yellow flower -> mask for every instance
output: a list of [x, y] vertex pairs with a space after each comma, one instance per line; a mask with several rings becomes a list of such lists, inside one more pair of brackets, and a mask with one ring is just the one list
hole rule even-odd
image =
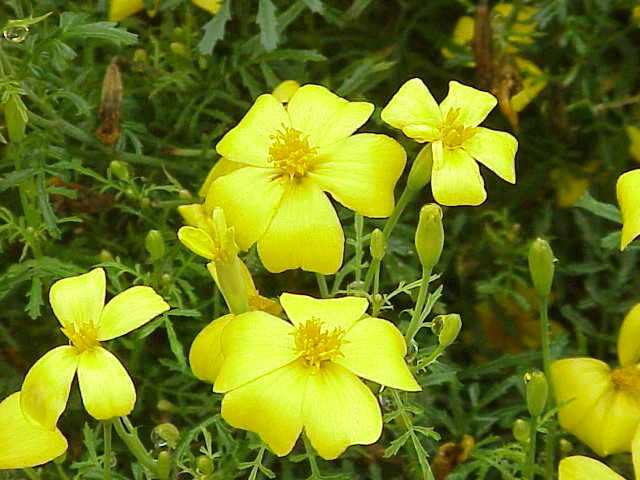
[[628, 125], [625, 128], [630, 142], [629, 151], [630, 155], [637, 161], [640, 162], [640, 128], [636, 126]]
[[618, 178], [616, 187], [618, 203], [619, 203], [623, 223], [620, 248], [623, 250], [640, 234], [640, 169], [636, 169], [623, 174]]
[[85, 274], [59, 280], [52, 285], [49, 296], [53, 311], [62, 326], [61, 331], [69, 338], [70, 344], [51, 349], [33, 365], [27, 374], [22, 387], [21, 400], [22, 410], [27, 417], [46, 428], [53, 430], [66, 405], [72, 381], [77, 371], [82, 399], [87, 412], [95, 418], [100, 420], [129, 414], [133, 408], [136, 396], [134, 385], [127, 372], [117, 358], [101, 346], [100, 342], [121, 336], [139, 327], [171, 307], [150, 287], [134, 286], [117, 295], [105, 305], [106, 283], [104, 269], [96, 268]]
[[[111, 0], [109, 11], [109, 21], [117, 22], [125, 18], [135, 14], [145, 9], [144, 0]], [[205, 10], [213, 14], [217, 13], [219, 11], [221, 4], [221, 0], [192, 0], [192, 3]], [[154, 15], [157, 10], [159, 1], [155, 0]]]
[[447, 97], [438, 105], [422, 80], [415, 78], [406, 82], [392, 98], [381, 114], [383, 120], [394, 128], [402, 129], [403, 133], [418, 142], [432, 142], [433, 166], [431, 181], [433, 196], [438, 203], [445, 205], [480, 205], [486, 198], [484, 183], [476, 160], [489, 168], [506, 181], [515, 184], [515, 156], [518, 141], [509, 133], [492, 130], [478, 126], [496, 105], [496, 98], [490, 94], [451, 80]]
[[636, 304], [627, 314], [620, 329], [618, 340], [618, 356], [621, 367], [611, 370], [609, 366], [600, 360], [589, 358], [572, 358], [555, 361], [551, 366], [551, 373], [557, 404], [565, 404], [559, 411], [559, 422], [564, 429], [573, 434], [586, 444], [600, 456], [629, 451], [634, 433], [640, 421], [640, 403], [636, 400], [640, 394], [640, 349], [638, 341], [640, 334], [640, 304]]
[[344, 235], [339, 220], [326, 192], [340, 203], [367, 217], [388, 217], [394, 209], [394, 187], [405, 165], [406, 153], [397, 142], [383, 134], [351, 134], [368, 120], [374, 106], [365, 102], [349, 102], [319, 85], [306, 85], [299, 88], [285, 107], [274, 95], [264, 94], [259, 97], [237, 126], [228, 132], [217, 145], [217, 151], [225, 160], [243, 164], [239, 168], [214, 180], [209, 186], [206, 202], [208, 208], [222, 207], [230, 224], [235, 228], [236, 240], [241, 250], [246, 250], [257, 241], [258, 253], [265, 267], [273, 273], [295, 268], [327, 274], [335, 273], [342, 263], [344, 247]]
[[63, 454], [67, 448], [67, 440], [56, 427], [52, 430], [30, 422], [24, 415], [20, 407], [20, 392], [15, 392], [4, 399], [0, 404], [0, 469], [15, 469], [36, 466], [50, 461]]
[[222, 416], [232, 426], [258, 433], [278, 456], [288, 455], [303, 429], [317, 452], [325, 459], [337, 458], [349, 445], [374, 443], [379, 439], [382, 429], [381, 409], [375, 396], [358, 376], [390, 387], [411, 391], [421, 390], [405, 363], [406, 344], [399, 330], [389, 321], [363, 316], [369, 304], [366, 299], [354, 297], [318, 300], [307, 296], [284, 293], [279, 299], [291, 323], [266, 313], [257, 311], [219, 318], [211, 326], [211, 348], [198, 354], [200, 363], [208, 362], [209, 378], [215, 378], [214, 391], [225, 394], [222, 404]]

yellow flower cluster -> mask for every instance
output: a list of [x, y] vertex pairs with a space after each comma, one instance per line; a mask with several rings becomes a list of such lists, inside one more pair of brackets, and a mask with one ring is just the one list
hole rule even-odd
[[[109, 21], [118, 22], [125, 18], [144, 10], [145, 6], [144, 0], [111, 0], [109, 7]], [[213, 14], [218, 12], [222, 3], [221, 0], [191, 0], [195, 5]], [[154, 0], [154, 10], [148, 12], [152, 16], [156, 14], [159, 2], [158, 0]]]

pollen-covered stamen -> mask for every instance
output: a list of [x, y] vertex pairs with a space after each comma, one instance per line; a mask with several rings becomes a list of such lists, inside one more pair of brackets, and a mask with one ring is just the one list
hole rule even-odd
[[612, 372], [611, 379], [615, 387], [620, 390], [624, 391], [635, 397], [640, 396], [640, 369], [635, 365], [630, 365], [625, 367], [617, 368]]
[[78, 327], [74, 323], [62, 328], [61, 329], [64, 335], [68, 337], [72, 345], [76, 347], [79, 351], [84, 351], [99, 345], [99, 342], [97, 338], [98, 330], [96, 326], [91, 322], [87, 322]]
[[330, 331], [323, 330], [323, 324], [318, 318], [312, 318], [307, 320], [296, 328], [293, 333], [295, 341], [295, 348], [304, 360], [307, 367], [311, 368], [314, 372], [318, 371], [323, 362], [330, 361], [341, 355], [340, 348], [344, 342], [343, 337], [345, 332], [341, 327], [337, 327]]
[[444, 121], [440, 128], [442, 141], [450, 149], [456, 148], [461, 146], [477, 132], [476, 127], [465, 127], [459, 120], [460, 112], [460, 108], [451, 108], [448, 112]]
[[316, 154], [316, 149], [309, 144], [308, 137], [298, 130], [284, 125], [275, 134], [270, 136], [272, 142], [269, 149], [269, 153], [268, 162], [272, 163], [284, 173], [291, 178], [304, 176], [307, 172]]

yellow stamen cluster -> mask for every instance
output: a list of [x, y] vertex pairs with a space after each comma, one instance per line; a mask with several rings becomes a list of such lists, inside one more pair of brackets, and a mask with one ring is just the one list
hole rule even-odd
[[624, 367], [618, 368], [612, 371], [611, 379], [616, 388], [636, 397], [640, 395], [640, 369], [635, 365], [630, 365]]
[[476, 127], [466, 127], [459, 122], [458, 119], [460, 112], [460, 108], [453, 108], [448, 111], [446, 118], [440, 128], [442, 140], [447, 147], [451, 149], [459, 147], [476, 133]]
[[341, 355], [340, 350], [345, 332], [340, 326], [330, 331], [323, 331], [323, 324], [318, 318], [312, 318], [299, 325], [293, 333], [295, 341], [295, 347], [305, 362], [306, 366], [317, 372], [323, 362], [330, 361]]
[[284, 125], [276, 134], [269, 136], [272, 140], [269, 150], [268, 162], [272, 163], [291, 179], [304, 176], [310, 168], [312, 161], [316, 154], [316, 149], [309, 144], [308, 137], [298, 130]]
[[94, 324], [90, 322], [87, 322], [78, 327], [77, 325], [71, 324], [61, 328], [64, 335], [68, 337], [72, 344], [74, 346], [82, 352], [100, 344], [97, 338], [98, 330]]

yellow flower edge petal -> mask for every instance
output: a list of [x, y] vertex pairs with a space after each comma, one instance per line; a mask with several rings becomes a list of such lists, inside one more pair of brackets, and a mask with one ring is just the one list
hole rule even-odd
[[510, 102], [514, 111], [519, 112], [523, 110], [546, 86], [548, 82], [546, 75], [532, 62], [520, 57], [515, 57], [516, 63], [523, 76], [522, 89], [510, 98]]
[[336, 363], [346, 368], [356, 375], [386, 386], [409, 391], [418, 391], [422, 389], [411, 373], [404, 359], [406, 352], [406, 346], [404, 338], [396, 326], [388, 321], [376, 318], [364, 318], [356, 323], [347, 333], [344, 338], [345, 341], [340, 350], [342, 355], [335, 359]]
[[561, 460], [559, 466], [559, 480], [626, 480], [616, 473], [607, 466], [601, 462], [591, 458], [583, 456], [570, 456]]
[[302, 430], [302, 408], [308, 376], [301, 360], [289, 364], [244, 385], [226, 394], [222, 402], [221, 413], [226, 422], [232, 426], [257, 433], [276, 455], [281, 456], [287, 455], [293, 448]]
[[221, 0], [192, 0], [193, 3], [199, 7], [215, 15], [219, 10], [221, 5]]
[[623, 250], [640, 234], [640, 169], [636, 169], [623, 174], [618, 178], [616, 187], [617, 197], [621, 212], [623, 224], [620, 249]]
[[258, 254], [266, 269], [274, 273], [297, 268], [326, 275], [335, 273], [342, 265], [344, 249], [344, 234], [336, 212], [329, 199], [313, 181], [305, 177], [299, 182], [290, 184], [272, 220], [263, 236], [258, 241]]
[[625, 317], [619, 331], [617, 346], [618, 358], [622, 367], [637, 363], [640, 359], [640, 342], [637, 341], [640, 336], [640, 302], [632, 307]]
[[400, 144], [386, 135], [370, 134], [356, 134], [320, 150], [317, 162], [309, 175], [315, 181], [336, 200], [348, 208], [368, 217], [381, 218], [390, 216], [394, 208], [394, 188], [404, 168], [406, 161], [406, 153]]
[[432, 145], [434, 162], [432, 171], [431, 184], [432, 192], [435, 200], [442, 205], [453, 206], [463, 205], [476, 206], [482, 204], [486, 199], [487, 195], [484, 186], [484, 181], [480, 173], [478, 165], [472, 157], [461, 148], [451, 150], [447, 148], [439, 141]]
[[76, 372], [79, 359], [78, 350], [72, 346], [59, 346], [45, 353], [28, 371], [22, 386], [20, 398], [22, 411], [27, 418], [47, 429], [53, 431], [59, 418], [66, 406], [72, 382]]
[[291, 333], [293, 329], [292, 325], [281, 319], [260, 311], [254, 311], [235, 316], [234, 320], [228, 324], [224, 330], [222, 340], [222, 351], [225, 358], [214, 385], [214, 392], [227, 392], [263, 376], [296, 360], [298, 356], [294, 349], [294, 339]]
[[[197, 194], [202, 198], [206, 198], [210, 185], [218, 178], [228, 174], [240, 168], [246, 167], [245, 164], [234, 162], [225, 158], [220, 158], [210, 170], [203, 184]], [[182, 207], [178, 207], [179, 211]]]
[[322, 322], [325, 329], [330, 330], [339, 327], [347, 331], [364, 315], [369, 305], [368, 299], [360, 297], [348, 297], [325, 299], [318, 299], [304, 295], [287, 293], [283, 293], [280, 297], [280, 302], [285, 312], [292, 323], [296, 326], [312, 318], [316, 318]]
[[78, 379], [83, 403], [88, 413], [96, 419], [103, 420], [115, 417], [128, 415], [132, 411], [135, 404], [136, 396], [135, 388], [128, 373], [117, 358], [102, 347], [95, 347], [83, 352], [80, 356], [78, 367]]
[[105, 271], [101, 268], [96, 268], [87, 273], [62, 279], [55, 282], [51, 287], [49, 294], [50, 303], [55, 315], [63, 327], [73, 326], [78, 327], [88, 322], [97, 323], [104, 304], [106, 289]]
[[130, 16], [144, 9], [144, 0], [111, 0], [110, 3], [108, 19], [113, 22], [118, 22], [125, 18]]
[[439, 127], [443, 120], [442, 115], [437, 103], [428, 88], [420, 78], [413, 78], [404, 83], [391, 99], [381, 112], [381, 117], [384, 122], [395, 128], [400, 129], [413, 124], [423, 124], [435, 128]]
[[202, 229], [185, 225], [178, 230], [178, 238], [184, 246], [197, 255], [207, 259], [212, 260], [216, 257], [217, 251], [216, 245], [210, 235]]
[[224, 357], [222, 346], [222, 341], [223, 331], [229, 323], [234, 318], [234, 314], [227, 314], [213, 321], [198, 333], [191, 346], [189, 354], [189, 361], [192, 372], [199, 379], [206, 382], [214, 383], [218, 375], [223, 363]]
[[300, 87], [300, 85], [297, 81], [293, 80], [285, 80], [276, 86], [276, 88], [272, 91], [272, 95], [278, 99], [282, 103], [288, 103], [295, 93]]
[[148, 322], [157, 316], [169, 310], [170, 306], [153, 288], [146, 286], [133, 286], [113, 297], [105, 306], [100, 317], [98, 335], [98, 340], [103, 341], [118, 337], [134, 330]]
[[444, 119], [451, 109], [458, 109], [459, 113], [457, 119], [465, 126], [477, 126], [485, 119], [497, 103], [496, 97], [490, 93], [476, 89], [472, 87], [464, 85], [456, 81], [449, 81], [449, 91], [447, 95], [440, 105], [440, 110]]
[[513, 184], [516, 182], [515, 164], [515, 156], [518, 146], [518, 142], [514, 136], [506, 132], [492, 130], [482, 127], [476, 127], [474, 135], [463, 143], [462, 148], [473, 158], [491, 170], [504, 180]]
[[322, 458], [329, 460], [337, 458], [348, 446], [360, 444], [368, 445], [377, 442], [382, 432], [382, 417], [379, 405], [373, 393], [352, 373], [340, 365], [329, 362], [322, 366], [317, 374], [309, 376], [304, 399], [303, 414], [304, 430], [314, 448]]
[[51, 461], [64, 453], [67, 449], [67, 441], [58, 429], [52, 430], [35, 425], [23, 415], [20, 405], [20, 392], [15, 392], [0, 402], [0, 470], [33, 467]]

